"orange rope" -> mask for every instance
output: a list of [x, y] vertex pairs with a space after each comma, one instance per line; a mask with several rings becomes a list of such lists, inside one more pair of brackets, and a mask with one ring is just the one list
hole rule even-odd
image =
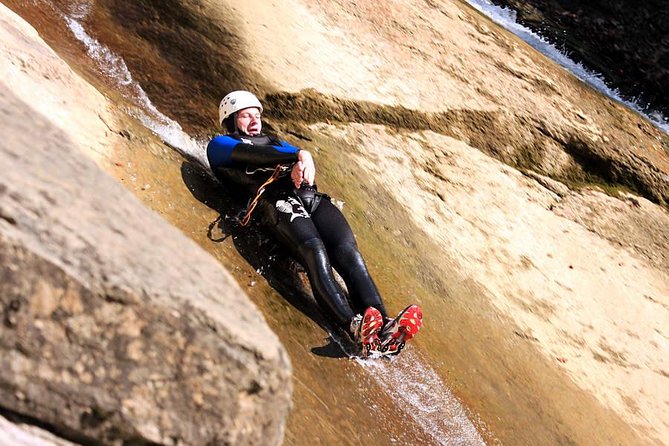
[[254, 198], [248, 207], [245, 215], [240, 222], [241, 226], [246, 226], [250, 221], [252, 213], [257, 205], [260, 197], [264, 192], [266, 187], [277, 179], [282, 169], [282, 165], [277, 165], [274, 171], [268, 180], [265, 181], [258, 189], [256, 194]]

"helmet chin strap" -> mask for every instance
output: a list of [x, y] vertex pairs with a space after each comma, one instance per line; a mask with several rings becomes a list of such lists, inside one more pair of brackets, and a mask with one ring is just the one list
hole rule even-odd
[[234, 112], [230, 117], [233, 127], [233, 133], [238, 133], [239, 131], [237, 124], [237, 118], [238, 112]]
[[239, 133], [237, 126], [237, 122], [236, 116], [237, 118], [237, 112], [235, 112], [229, 116], [224, 122], [224, 128], [228, 133], [229, 134]]

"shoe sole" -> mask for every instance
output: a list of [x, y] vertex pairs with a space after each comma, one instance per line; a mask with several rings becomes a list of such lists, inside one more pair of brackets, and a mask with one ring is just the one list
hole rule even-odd
[[375, 307], [369, 307], [364, 314], [361, 329], [361, 335], [363, 351], [362, 350], [363, 357], [367, 357], [371, 351], [378, 349], [380, 343], [378, 334], [383, 325], [383, 318], [380, 312]]
[[401, 312], [396, 319], [398, 326], [397, 331], [391, 335], [389, 339], [384, 342], [380, 349], [382, 355], [387, 356], [399, 354], [409, 340], [413, 338], [419, 331], [422, 326], [422, 320], [423, 316], [422, 309], [417, 305], [410, 305]]

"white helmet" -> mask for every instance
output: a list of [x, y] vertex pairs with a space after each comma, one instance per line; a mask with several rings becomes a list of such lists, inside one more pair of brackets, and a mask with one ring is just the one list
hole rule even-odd
[[234, 91], [226, 95], [221, 101], [219, 107], [219, 123], [223, 126], [223, 121], [235, 112], [251, 107], [257, 107], [262, 114], [263, 108], [259, 100], [253, 93], [239, 89], [238, 91]]

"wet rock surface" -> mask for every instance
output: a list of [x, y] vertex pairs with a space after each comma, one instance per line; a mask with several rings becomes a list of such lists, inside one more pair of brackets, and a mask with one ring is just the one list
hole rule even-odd
[[[458, 423], [470, 428], [467, 415], [490, 444], [654, 444], [667, 436], [669, 421], [665, 416], [669, 282], [661, 255], [666, 209], [657, 204], [667, 200], [667, 137], [637, 115], [594, 92], [518, 40], [458, 2], [249, 1], [145, 1], [137, 2], [96, 2], [81, 21], [90, 34], [121, 55], [154, 104], [199, 139], [215, 133], [216, 107], [222, 93], [235, 88], [255, 89], [265, 100], [267, 128], [316, 155], [319, 188], [346, 203], [343, 209], [389, 309], [397, 312], [409, 302], [419, 302], [426, 311], [426, 327], [391, 370], [399, 375], [417, 359], [440, 378], [465, 405], [466, 419], [446, 416], [425, 399], [396, 399], [378, 384], [388, 374], [342, 359], [306, 289], [274, 259], [287, 255], [258, 232], [230, 231], [223, 216], [238, 212], [225, 185], [215, 184], [137, 122], [109, 123], [109, 132], [124, 134], [123, 142], [102, 154], [102, 165], [131, 191], [217, 258], [232, 274], [258, 306], [282, 340], [294, 365], [294, 406], [287, 423], [285, 444], [480, 444], [479, 437], [453, 437]], [[58, 13], [72, 14], [67, 1], [29, 3], [10, 1], [61, 55], [124, 108], [113, 84], [63, 25]], [[417, 376], [409, 385], [434, 390]], [[49, 90], [67, 91], [67, 86], [47, 83]], [[619, 194], [625, 188], [636, 190], [639, 195]], [[210, 238], [206, 228], [219, 231]]]

